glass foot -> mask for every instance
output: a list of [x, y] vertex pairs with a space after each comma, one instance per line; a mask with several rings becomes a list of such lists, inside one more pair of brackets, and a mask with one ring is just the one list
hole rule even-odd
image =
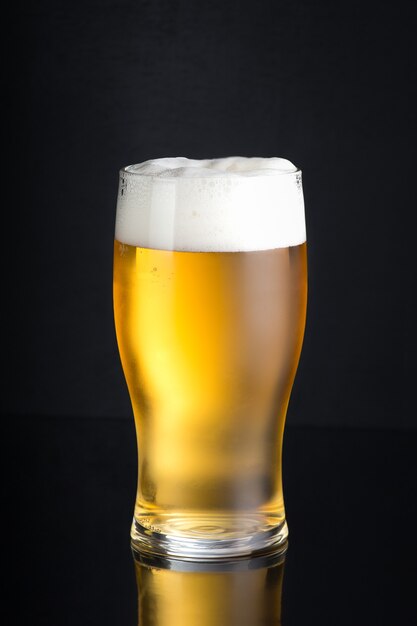
[[266, 521], [264, 517], [256, 515], [248, 515], [232, 519], [226, 516], [177, 516], [167, 515], [142, 516], [138, 519], [134, 518], [131, 530], [132, 547], [139, 551], [147, 553], [194, 561], [212, 561], [254, 556], [273, 553], [284, 554], [287, 548], [288, 527], [285, 520], [275, 525]]

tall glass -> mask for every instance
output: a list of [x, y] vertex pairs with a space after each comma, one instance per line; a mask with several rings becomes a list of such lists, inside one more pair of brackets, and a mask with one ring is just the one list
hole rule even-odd
[[219, 559], [285, 549], [287, 535], [281, 473], [281, 455], [285, 416], [300, 354], [305, 324], [307, 284], [304, 206], [300, 171], [288, 161], [276, 158], [260, 159], [233, 158], [199, 161], [182, 158], [160, 159], [126, 167], [120, 171], [114, 250], [114, 313], [119, 351], [134, 413], [138, 445], [138, 486], [131, 537], [138, 550], [190, 559]]

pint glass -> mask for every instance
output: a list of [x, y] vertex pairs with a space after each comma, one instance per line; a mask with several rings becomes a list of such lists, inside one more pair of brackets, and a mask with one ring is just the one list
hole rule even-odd
[[287, 407], [301, 349], [305, 323], [307, 290], [306, 239], [301, 172], [286, 159], [233, 157], [221, 159], [193, 160], [180, 157], [153, 160], [121, 169], [114, 246], [114, 310], [118, 347], [134, 413], [138, 447], [138, 485], [131, 536], [134, 546], [145, 552], [198, 560], [230, 558], [285, 550], [287, 535], [281, 473], [282, 440]]

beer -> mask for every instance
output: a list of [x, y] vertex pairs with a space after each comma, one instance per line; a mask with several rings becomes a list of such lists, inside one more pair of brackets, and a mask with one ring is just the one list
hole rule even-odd
[[[118, 346], [135, 418], [138, 443], [138, 484], [132, 538], [149, 549], [169, 550], [186, 556], [203, 546], [219, 557], [229, 548], [240, 555], [248, 551], [248, 543], [271, 537], [270, 543], [284, 543], [286, 530], [281, 471], [281, 450], [286, 411], [302, 345], [306, 307], [306, 240], [292, 245], [253, 249], [253, 243], [242, 250], [221, 243], [203, 241], [207, 231], [195, 229], [189, 241], [161, 246], [157, 236], [150, 242], [148, 232], [138, 232], [137, 239], [117, 226], [114, 247], [114, 309]], [[148, 176], [154, 187], [161, 187], [161, 181]], [[251, 210], [242, 206], [242, 221]], [[159, 194], [167, 201], [167, 194], [158, 189]]]

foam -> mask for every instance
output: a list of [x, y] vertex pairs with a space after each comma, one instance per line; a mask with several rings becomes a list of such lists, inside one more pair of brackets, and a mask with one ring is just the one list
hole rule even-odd
[[151, 160], [121, 169], [117, 208], [115, 236], [118, 241], [139, 247], [184, 251], [223, 251], [228, 252], [262, 250], [299, 245], [306, 240], [303, 196], [300, 171], [288, 160], [281, 158], [257, 158], [235, 157], [199, 160], [177, 157]]

